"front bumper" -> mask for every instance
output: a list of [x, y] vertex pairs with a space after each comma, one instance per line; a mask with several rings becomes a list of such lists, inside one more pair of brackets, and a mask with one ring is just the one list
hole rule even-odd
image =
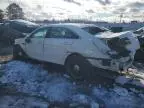
[[132, 65], [133, 59], [134, 58], [128, 57], [122, 57], [124, 58], [116, 59], [103, 59], [97, 58], [99, 59], [95, 58], [90, 58], [86, 59], [95, 67], [99, 67], [98, 68], [114, 71], [118, 71], [117, 72], [126, 70]]

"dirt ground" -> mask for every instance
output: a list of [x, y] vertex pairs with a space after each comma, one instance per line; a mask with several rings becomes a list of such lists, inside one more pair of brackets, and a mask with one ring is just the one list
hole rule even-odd
[[0, 63], [8, 61], [12, 59], [12, 46], [8, 46], [1, 43], [0, 44]]

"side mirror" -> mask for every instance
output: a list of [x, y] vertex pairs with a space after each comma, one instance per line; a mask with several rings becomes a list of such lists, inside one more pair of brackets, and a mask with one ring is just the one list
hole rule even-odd
[[31, 43], [31, 39], [29, 37], [25, 39], [26, 44], [27, 43]]

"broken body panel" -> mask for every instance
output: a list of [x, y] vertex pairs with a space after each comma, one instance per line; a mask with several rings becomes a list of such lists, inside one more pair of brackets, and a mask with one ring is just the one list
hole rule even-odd
[[140, 48], [138, 39], [136, 38], [132, 32], [128, 31], [127, 32], [115, 33], [108, 32], [102, 33], [96, 35], [94, 36], [102, 40], [105, 45], [105, 47], [102, 47], [102, 45], [97, 45], [96, 42], [94, 42], [99, 48], [103, 54], [108, 55], [108, 58], [96, 59], [89, 59], [89, 60], [92, 64], [100, 67], [101, 68], [118, 71], [120, 71], [128, 69], [131, 65], [134, 59], [134, 56], [136, 52], [136, 50]]

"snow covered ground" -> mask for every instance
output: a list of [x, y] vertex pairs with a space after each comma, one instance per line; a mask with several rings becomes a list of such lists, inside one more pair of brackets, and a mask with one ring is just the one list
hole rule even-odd
[[44, 101], [40, 99], [31, 97], [21, 96], [11, 96], [7, 95], [5, 96], [1, 96], [0, 99], [0, 108], [48, 108], [48, 105], [50, 104], [48, 104]]
[[86, 108], [90, 107], [91, 108], [99, 108], [99, 106], [101, 106], [105, 103], [106, 107], [109, 108], [144, 108], [144, 94], [141, 92], [134, 89], [128, 90], [122, 87], [116, 86], [118, 85], [112, 85], [114, 86], [109, 88], [100, 85], [92, 84], [84, 85], [86, 84], [77, 84], [69, 79], [65, 77], [66, 76], [60, 73], [52, 73], [42, 68], [41, 65], [35, 64], [26, 63], [21, 61], [12, 61], [0, 67], [2, 68], [0, 72], [4, 73], [2, 77], [0, 78], [0, 82], [4, 84], [10, 84], [12, 85], [20, 92], [26, 93], [33, 96], [39, 96], [45, 98], [47, 101], [52, 102], [58, 102], [63, 103], [67, 102], [72, 108], [75, 108], [72, 106], [81, 105], [86, 105]]

